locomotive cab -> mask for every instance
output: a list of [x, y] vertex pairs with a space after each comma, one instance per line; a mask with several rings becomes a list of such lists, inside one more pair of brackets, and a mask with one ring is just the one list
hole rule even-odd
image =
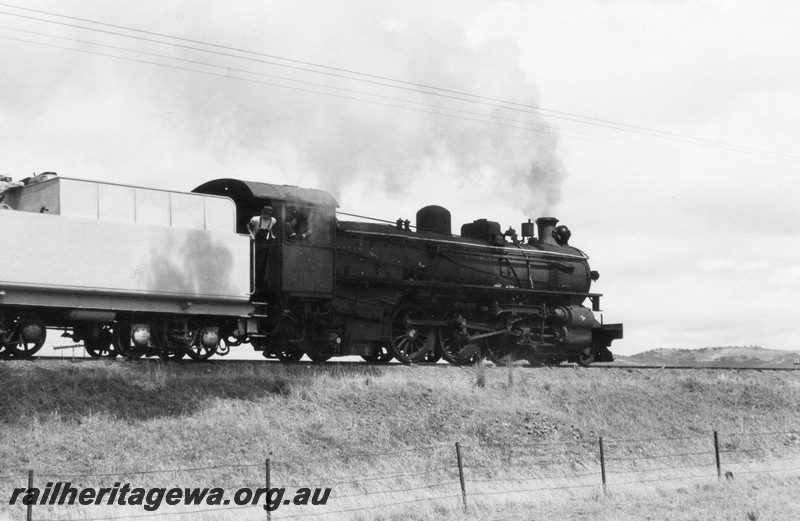
[[[325, 191], [229, 179], [221, 179], [208, 182], [194, 189], [193, 192], [231, 197], [236, 206], [236, 227], [239, 234], [248, 234], [247, 225], [252, 217], [260, 215], [262, 208], [268, 205], [273, 208], [273, 215], [277, 221], [274, 227], [275, 242], [269, 246], [266, 291], [266, 295], [319, 299], [333, 298], [334, 284], [335, 211], [339, 203]], [[260, 299], [258, 283], [255, 279], [255, 249], [251, 253], [251, 290], [255, 297]]]

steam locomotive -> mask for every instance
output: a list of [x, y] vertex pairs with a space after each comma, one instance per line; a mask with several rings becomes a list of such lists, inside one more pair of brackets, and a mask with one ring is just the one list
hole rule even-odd
[[[0, 236], [6, 246], [0, 269], [0, 356], [31, 357], [44, 345], [48, 329], [62, 329], [63, 335], [83, 343], [89, 355], [204, 359], [229, 353], [231, 347], [248, 344], [268, 358], [294, 362], [305, 355], [318, 363], [337, 356], [358, 355], [371, 362], [431, 363], [443, 358], [453, 364], [470, 364], [484, 356], [497, 363], [521, 359], [537, 365], [569, 361], [584, 365], [614, 359], [608, 346], [622, 335], [622, 324], [600, 324], [593, 313], [600, 310], [600, 294], [588, 292], [597, 275], [583, 252], [569, 245], [569, 231], [552, 218], [542, 218], [522, 224], [520, 235], [484, 218], [462, 226], [460, 235], [452, 235], [449, 211], [436, 205], [417, 211], [415, 230], [408, 221], [381, 223], [338, 220], [336, 199], [324, 191], [229, 179], [212, 180], [187, 193], [73, 179], [47, 173], [28, 179], [23, 187], [7, 192], [0, 211]], [[266, 250], [268, 271], [265, 283], [255, 278], [256, 248], [247, 230], [248, 222], [268, 204], [277, 220], [276, 239]]]

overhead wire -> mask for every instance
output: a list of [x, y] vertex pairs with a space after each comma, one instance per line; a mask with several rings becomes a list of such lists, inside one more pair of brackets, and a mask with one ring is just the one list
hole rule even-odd
[[0, 36], [3, 39], [45, 46], [55, 48], [108, 57], [145, 64], [197, 73], [269, 86], [282, 88], [316, 94], [374, 104], [389, 107], [443, 116], [482, 123], [524, 130], [528, 130], [558, 135], [555, 131], [544, 131], [531, 128], [525, 128], [514, 125], [445, 113], [431, 110], [416, 109], [400, 105], [365, 99], [298, 87], [293, 87], [281, 84], [245, 78], [184, 67], [154, 62], [128, 57], [74, 48], [4, 36]]
[[[543, 133], [557, 134], [550, 130], [549, 126], [487, 114], [403, 99], [362, 91], [291, 78], [283, 76], [279, 76], [205, 62], [134, 49], [93, 42], [22, 29], [5, 26], [0, 26], [0, 29], [4, 29], [79, 43], [128, 52], [136, 53], [148, 56], [173, 60], [203, 66], [211, 67], [235, 72], [297, 83], [316, 87], [368, 96], [393, 101], [401, 102], [433, 109], [445, 110], [480, 117], [487, 117], [501, 121], [523, 125], [525, 129], [541, 128]], [[62, 47], [57, 47], [62, 49], [83, 51], [77, 49]], [[42, 43], [18, 39], [29, 43]], [[120, 56], [100, 54], [104, 56], [115, 57]], [[143, 62], [156, 65], [154, 62]], [[230, 77], [229, 73], [226, 77]]]
[[[551, 117], [567, 121], [619, 131], [672, 140], [690, 144], [745, 154], [758, 155], [786, 161], [800, 161], [800, 157], [786, 154], [782, 154], [676, 133], [587, 116], [473, 94], [466, 92], [418, 83], [336, 67], [269, 54], [149, 31], [46, 11], [22, 7], [0, 2], [0, 6], [118, 29], [230, 51], [303, 65], [302, 67], [261, 60], [255, 60], [264, 64], [292, 68], [312, 73], [330, 75], [350, 80], [361, 81], [392, 88], [401, 88], [435, 96], [439, 96], [465, 102], [487, 105], [497, 108], [529, 113], [545, 117]], [[254, 60], [239, 54], [231, 54], [124, 34], [13, 13], [0, 12], [4, 14], [33, 20], [146, 41], [195, 51], [212, 53], [238, 59]], [[313, 67], [338, 72], [334, 73], [306, 68]], [[378, 79], [383, 82], [362, 79], [364, 78]], [[440, 93], [454, 94], [461, 97], [456, 97]], [[400, 85], [381, 83], [389, 81]], [[414, 88], [399, 87], [406, 84]], [[338, 75], [339, 72], [347, 74], [351, 76]]]
[[[212, 67], [225, 70], [227, 74], [218, 74], [207, 71], [141, 60], [133, 58], [66, 47], [20, 39], [5, 37], [1, 38], [108, 57], [224, 78], [261, 84], [267, 86], [291, 89], [303, 92], [328, 96], [385, 106], [398, 109], [407, 110], [510, 128], [513, 128], [558, 136], [562, 135], [580, 140], [647, 149], [653, 149], [654, 146], [643, 143], [626, 141], [578, 131], [561, 129], [557, 132], [547, 125], [505, 118], [492, 114], [485, 114], [439, 105], [433, 105], [411, 100], [395, 98], [378, 94], [311, 82], [297, 79], [277, 76], [241, 69], [234, 69], [229, 66], [213, 64], [138, 50], [79, 40], [15, 28], [5, 27], [7, 29], [92, 45], [153, 56], [165, 59], [176, 60], [207, 67]], [[339, 95], [331, 93], [232, 76], [231, 71], [308, 85], [320, 88], [345, 92], [424, 107], [432, 110], [416, 108], [360, 98], [360, 97]], [[185, 46], [179, 46], [165, 42], [106, 31], [99, 31], [113, 35], [138, 39], [160, 44], [204, 52], [209, 51]], [[787, 174], [796, 174], [795, 170], [770, 165], [758, 164], [759, 170]], [[8, 14], [25, 18], [92, 31], [100, 30], [15, 14], [0, 11], [0, 14]], [[96, 22], [84, 19], [79, 20], [181, 40], [188, 40], [167, 35]], [[710, 159], [713, 161], [753, 165], [752, 162], [731, 157]], [[686, 156], [686, 150], [666, 149], [655, 146], [657, 151]], [[193, 40], [189, 40], [205, 45], [224, 47]], [[227, 57], [247, 59], [240, 56], [222, 54]], [[45, 13], [68, 18], [76, 18], [45, 12]], [[320, 72], [306, 69], [302, 69], [308, 72]], [[649, 137], [654, 136], [644, 133], [640, 134]], [[5, 6], [16, 7], [9, 4], [0, 4]], [[267, 65], [278, 65], [268, 61]], [[338, 76], [347, 79], [355, 79], [350, 77]], [[744, 152], [740, 150], [726, 150], [737, 152]], [[417, 91], [427, 95], [432, 93]], [[487, 163], [493, 161], [483, 160], [481, 162]], [[499, 106], [492, 105], [497, 108], [508, 108]], [[687, 155], [697, 157], [696, 153]], [[459, 98], [458, 101], [470, 101]], [[448, 111], [456, 114], [446, 113], [441, 111]], [[605, 127], [617, 130], [613, 127]]]
[[[618, 122], [606, 119], [587, 116], [574, 113], [549, 109], [539, 106], [514, 102], [441, 87], [434, 86], [336, 67], [259, 52], [185, 38], [82, 18], [68, 16], [46, 11], [20, 7], [0, 2], [0, 6], [10, 7], [22, 10], [110, 27], [145, 34], [242, 53], [259, 56], [330, 70], [412, 86], [425, 89], [471, 97], [471, 98], [539, 111], [534, 113], [541, 115], [548, 114], [565, 116], [607, 124], [618, 130], [625, 128], [679, 138], [727, 147], [740, 151], [747, 151], [792, 160], [800, 160], [800, 157], [755, 149], [687, 135]], [[567, 121], [576, 121], [571, 118]]]
[[[7, 29], [120, 50], [164, 58], [198, 65], [224, 69], [226, 73], [220, 73], [117, 55], [0, 35], [2, 39], [127, 61], [244, 82], [366, 103], [375, 105], [498, 126], [558, 136], [565, 136], [584, 141], [652, 150], [690, 157], [702, 157], [697, 154], [676, 149], [668, 149], [644, 143], [638, 143], [571, 130], [549, 130], [546, 126], [482, 114], [455, 108], [438, 106], [337, 87], [250, 71], [143, 51], [112, 46], [2, 26], [0, 29]], [[439, 110], [429, 110], [345, 95], [230, 75], [230, 70], [265, 77], [270, 77], [287, 81], [392, 100], [402, 103], [407, 103], [434, 108]], [[783, 174], [797, 174], [796, 170], [760, 164], [759, 170]], [[745, 160], [727, 157], [714, 159], [711, 161], [748, 165], [754, 164]], [[480, 163], [519, 161], [506, 159], [496, 160], [481, 159]], [[456, 112], [450, 114], [441, 110]], [[480, 119], [488, 117], [495, 120]], [[472, 114], [467, 116], [458, 114]]]

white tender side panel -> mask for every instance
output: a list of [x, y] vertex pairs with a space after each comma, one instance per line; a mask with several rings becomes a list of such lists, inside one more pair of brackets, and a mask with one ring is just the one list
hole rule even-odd
[[[0, 209], [0, 238], [4, 250], [0, 258], [0, 289], [19, 287], [59, 290], [77, 293], [100, 291], [132, 296], [151, 295], [155, 298], [189, 297], [204, 300], [217, 299], [247, 301], [250, 287], [250, 249], [249, 238], [230, 231], [225, 232], [164, 226], [127, 221], [132, 205], [125, 204], [126, 195], [122, 189], [111, 196], [120, 203], [119, 219], [102, 219]], [[145, 222], [157, 220], [167, 214], [159, 204], [152, 204], [146, 212]], [[216, 211], [229, 202], [223, 199], [221, 203], [211, 202]], [[192, 211], [185, 221], [195, 223], [196, 215]], [[102, 206], [88, 204], [96, 210], [101, 210]], [[224, 228], [231, 231], [232, 225], [224, 224]]]

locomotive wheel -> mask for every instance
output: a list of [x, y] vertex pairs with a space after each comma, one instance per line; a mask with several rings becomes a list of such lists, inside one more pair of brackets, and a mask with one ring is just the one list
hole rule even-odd
[[392, 351], [383, 345], [379, 345], [375, 347], [375, 353], [371, 355], [362, 355], [362, 357], [366, 362], [373, 363], [384, 364], [390, 362], [394, 357]]
[[332, 357], [340, 354], [343, 341], [341, 334], [336, 329], [329, 329], [320, 325], [313, 326], [313, 336], [311, 345], [307, 347], [305, 353], [312, 362], [319, 363], [323, 363], [327, 361]]
[[98, 338], [84, 338], [84, 348], [91, 358], [98, 358], [103, 357], [114, 358], [118, 355], [117, 350], [114, 346], [114, 337], [108, 327], [103, 327], [100, 331]]
[[455, 307], [446, 312], [442, 320], [447, 324], [438, 330], [438, 351], [445, 360], [454, 365], [472, 365], [480, 358], [480, 345], [469, 340], [470, 332], [467, 324], [474, 319], [469, 311], [459, 307]]
[[484, 352], [487, 358], [493, 363], [498, 366], [506, 366], [514, 363], [514, 358], [512, 353], [507, 344], [506, 335], [497, 335], [499, 336], [490, 337], [484, 344]]
[[428, 316], [419, 306], [411, 305], [403, 305], [398, 308], [392, 316], [390, 323], [390, 343], [394, 356], [401, 362], [405, 364], [415, 363], [424, 359], [434, 348], [435, 336], [430, 327], [410, 324], [414, 320], [429, 320]]
[[114, 329], [114, 341], [116, 350], [125, 358], [131, 360], [140, 358], [146, 353], [147, 349], [146, 347], [139, 347], [134, 344], [131, 337], [131, 328], [130, 323], [124, 322], [119, 322]]
[[323, 363], [329, 360], [333, 355], [327, 355], [318, 353], [313, 351], [306, 352], [306, 354], [312, 362], [317, 363]]
[[[5, 346], [8, 354], [21, 358], [30, 358], [43, 347], [46, 337], [46, 329], [43, 323], [37, 322], [29, 322], [22, 321], [14, 328], [14, 332], [10, 335], [10, 339]], [[42, 333], [41, 338], [35, 342], [26, 341], [23, 337], [22, 331], [27, 324], [36, 325], [41, 327]]]
[[531, 367], [544, 367], [546, 364], [546, 359], [543, 357], [534, 355], [530, 355], [527, 359]]
[[595, 360], [595, 355], [594, 351], [592, 347], [589, 347], [585, 349], [577, 356], [576, 360], [579, 365], [585, 367], [589, 367]]
[[423, 358], [422, 362], [430, 364], [434, 364], [441, 360], [442, 355], [435, 349], [430, 352]]

